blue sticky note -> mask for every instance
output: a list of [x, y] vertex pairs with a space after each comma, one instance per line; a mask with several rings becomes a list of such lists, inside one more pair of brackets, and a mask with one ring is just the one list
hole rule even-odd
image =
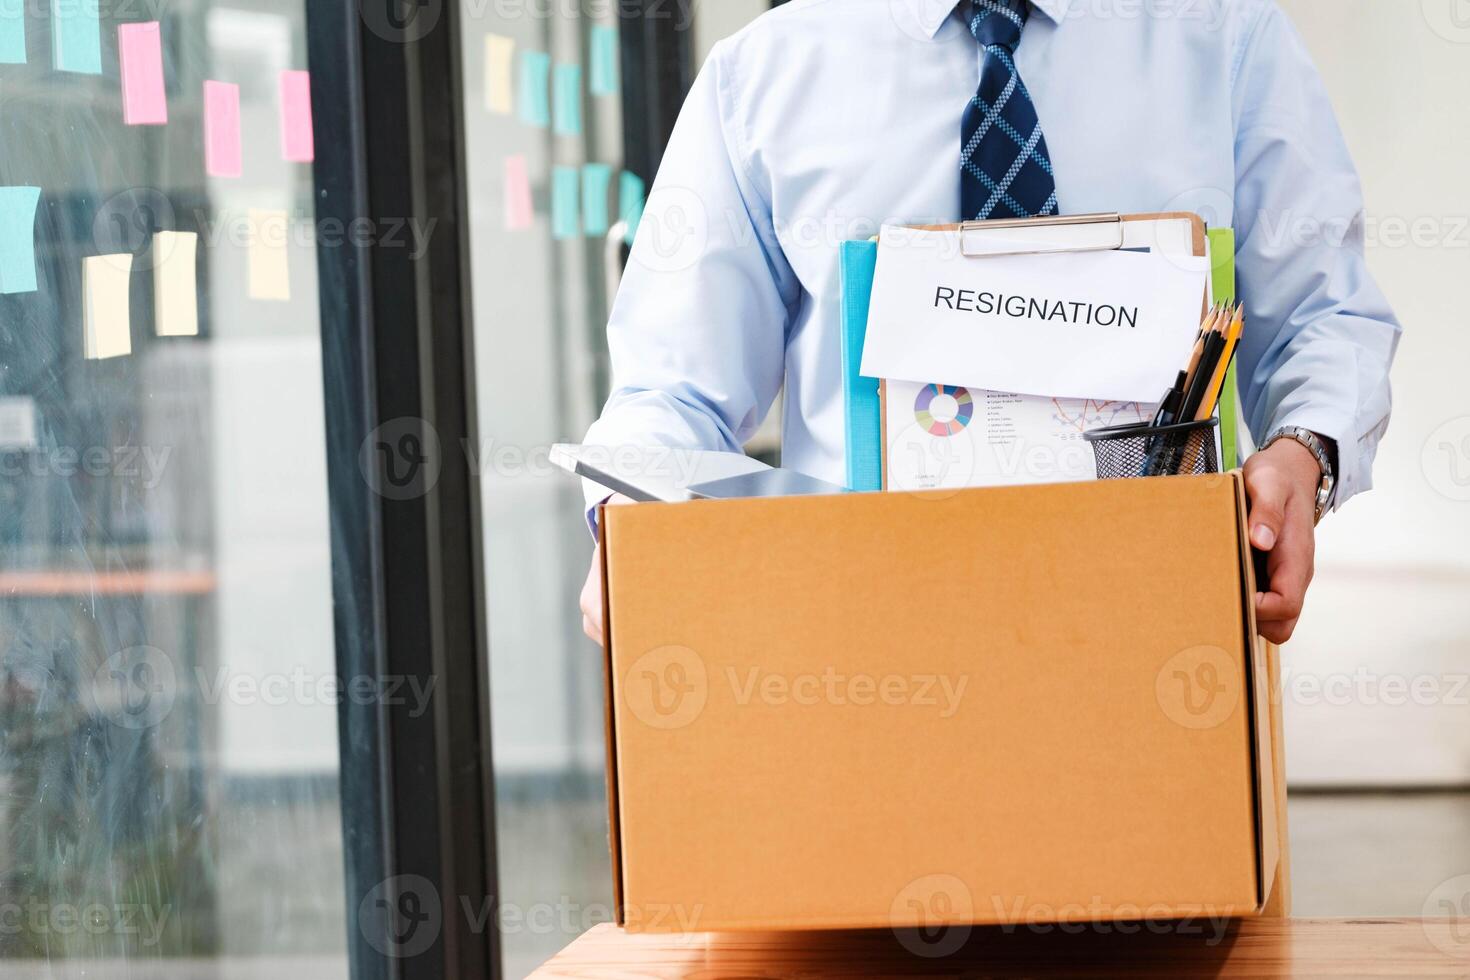
[[583, 228], [588, 235], [597, 236], [605, 235], [609, 227], [608, 193], [611, 181], [612, 168], [606, 164], [596, 163], [584, 164], [582, 171]]
[[24, 64], [27, 60], [24, 17], [25, 9], [25, 0], [0, 0], [0, 63], [9, 64]]
[[616, 94], [618, 90], [619, 74], [619, 57], [616, 28], [606, 25], [593, 25], [590, 34], [589, 69], [589, 86], [593, 95], [603, 96]]
[[0, 186], [0, 293], [6, 294], [32, 292], [37, 289], [34, 228], [40, 188], [33, 186]]
[[558, 135], [577, 136], [582, 133], [581, 92], [581, 66], [574, 64], [558, 64], [555, 69], [554, 90], [554, 130]]
[[579, 211], [580, 173], [578, 167], [556, 166], [552, 168], [551, 205], [551, 218], [552, 234], [555, 239], [567, 239], [576, 237], [580, 234], [581, 226]]
[[646, 190], [644, 181], [632, 172], [623, 171], [620, 177], [619, 194], [619, 220], [626, 225], [625, 242], [631, 246], [640, 223], [644, 207]]
[[549, 125], [551, 116], [549, 90], [549, 81], [551, 62], [550, 56], [545, 53], [527, 50], [522, 53], [520, 80], [518, 91], [519, 115], [522, 121], [530, 125], [544, 127]]
[[101, 74], [101, 40], [99, 18], [99, 0], [51, 0], [53, 63], [56, 70], [93, 74]]

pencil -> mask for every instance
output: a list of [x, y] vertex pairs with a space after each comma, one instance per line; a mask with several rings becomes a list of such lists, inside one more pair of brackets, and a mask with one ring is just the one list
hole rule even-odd
[[1213, 416], [1233, 354], [1243, 331], [1243, 308], [1237, 305], [1231, 318], [1224, 346], [1220, 354], [1204, 396], [1194, 417], [1194, 421], [1203, 421]]
[[1214, 328], [1205, 337], [1201, 357], [1190, 378], [1183, 407], [1179, 418], [1186, 421], [1193, 420], [1204, 399], [1209, 382], [1212, 377], [1221, 352], [1225, 344], [1225, 340], [1219, 329], [1222, 324], [1229, 322], [1223, 314], [1215, 320]]

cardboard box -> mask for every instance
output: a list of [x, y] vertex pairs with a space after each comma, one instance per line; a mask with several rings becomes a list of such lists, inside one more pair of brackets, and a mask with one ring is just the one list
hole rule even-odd
[[885, 927], [1251, 916], [1282, 900], [1284, 805], [1267, 648], [1256, 636], [1243, 485], [1238, 474], [1216, 476], [947, 491], [635, 505], [603, 511], [611, 842], [619, 920], [630, 930], [650, 932]]

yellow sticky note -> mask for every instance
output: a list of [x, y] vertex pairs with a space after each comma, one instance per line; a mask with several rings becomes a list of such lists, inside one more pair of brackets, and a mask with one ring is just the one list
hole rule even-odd
[[131, 252], [85, 257], [83, 261], [84, 327], [84, 357], [88, 359], [105, 359], [131, 353], [131, 334], [129, 308], [129, 284], [133, 257]]
[[513, 110], [512, 64], [515, 41], [511, 38], [495, 34], [486, 34], [484, 52], [485, 74], [485, 106], [487, 111], [498, 114], [510, 114]]
[[248, 296], [260, 300], [286, 301], [290, 299], [290, 283], [288, 257], [288, 216], [285, 211], [257, 209], [249, 209], [248, 214], [249, 234], [248, 257]]
[[197, 233], [163, 231], [155, 234], [153, 242], [155, 319], [155, 331], [158, 336], [197, 336], [198, 331], [196, 271]]

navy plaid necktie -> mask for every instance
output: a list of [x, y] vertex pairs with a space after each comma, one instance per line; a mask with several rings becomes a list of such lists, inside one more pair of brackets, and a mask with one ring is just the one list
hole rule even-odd
[[1035, 107], [1014, 63], [1014, 54], [1030, 9], [1026, 0], [972, 0], [969, 28], [984, 50], [979, 87], [966, 110], [962, 122], [961, 180], [962, 220], [1051, 215], [1059, 212], [1052, 166]]

